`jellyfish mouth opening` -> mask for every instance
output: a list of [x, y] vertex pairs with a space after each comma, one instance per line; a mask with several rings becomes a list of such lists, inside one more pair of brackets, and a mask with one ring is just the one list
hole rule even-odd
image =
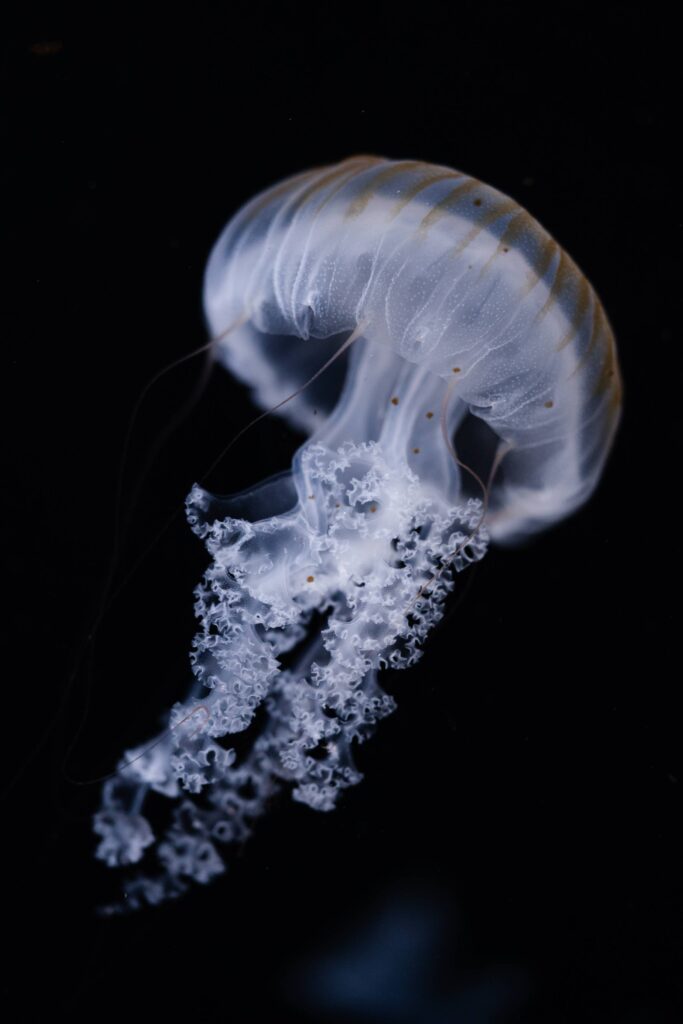
[[[454, 451], [471, 473], [456, 474], [447, 441], [437, 436], [441, 425], [440, 409], [445, 386], [443, 377], [398, 351], [386, 335], [369, 323], [364, 328], [356, 324], [357, 339], [347, 348], [353, 327], [338, 333], [328, 333], [310, 316], [297, 326], [300, 334], [279, 330], [283, 325], [264, 308], [221, 343], [217, 353], [228, 369], [252, 388], [254, 400], [266, 411], [271, 410], [297, 430], [332, 448], [346, 441], [378, 440], [385, 446], [402, 447], [408, 464], [425, 482], [446, 490], [453, 499], [483, 498], [480, 481], [487, 481], [500, 439], [459, 397], [457, 391], [449, 395], [446, 426]], [[250, 490], [226, 497], [222, 512], [252, 519], [291, 507], [293, 496], [283, 474], [268, 499], [253, 506]]]

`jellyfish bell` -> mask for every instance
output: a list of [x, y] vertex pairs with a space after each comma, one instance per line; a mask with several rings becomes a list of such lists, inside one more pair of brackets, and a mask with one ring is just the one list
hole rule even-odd
[[[359, 157], [297, 175], [253, 198], [228, 224], [210, 254], [203, 303], [220, 362], [250, 388], [258, 406], [275, 410], [310, 437], [296, 452], [291, 470], [226, 499], [195, 485], [186, 501], [189, 522], [213, 558], [195, 595], [200, 627], [191, 652], [194, 683], [188, 699], [172, 708], [168, 730], [154, 743], [128, 752], [116, 777], [108, 781], [94, 826], [101, 838], [98, 855], [111, 865], [132, 864], [156, 852], [157, 864], [127, 883], [129, 906], [179, 895], [191, 880], [205, 882], [225, 868], [218, 846], [242, 841], [278, 789], [318, 810], [331, 810], [342, 791], [360, 780], [352, 751], [395, 706], [377, 679], [382, 668], [414, 665], [459, 571], [483, 556], [489, 542], [514, 543], [563, 518], [586, 500], [598, 482], [618, 423], [621, 389], [614, 342], [602, 305], [586, 279], [550, 235], [517, 202], [461, 172], [418, 162]], [[174, 800], [171, 822], [158, 839], [142, 811], [150, 789]], [[250, 741], [239, 755], [229, 739], [248, 730]], [[458, 452], [461, 437], [471, 455], [465, 462]]]

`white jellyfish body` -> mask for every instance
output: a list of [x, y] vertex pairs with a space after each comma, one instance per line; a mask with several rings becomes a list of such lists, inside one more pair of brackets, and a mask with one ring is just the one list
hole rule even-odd
[[[488, 540], [512, 542], [561, 519], [585, 501], [597, 483], [618, 422], [621, 389], [613, 337], [600, 302], [584, 276], [550, 236], [513, 200], [459, 171], [412, 162], [359, 157], [297, 175], [254, 198], [230, 221], [213, 249], [206, 271], [204, 306], [220, 360], [250, 387], [259, 406], [276, 410], [312, 436], [295, 455], [292, 470], [231, 498], [216, 498], [195, 484], [187, 500], [188, 519], [214, 559], [196, 593], [200, 627], [192, 654], [195, 683], [189, 698], [172, 709], [169, 729], [154, 745], [127, 752], [117, 776], [107, 783], [94, 827], [101, 837], [97, 855], [111, 865], [129, 865], [156, 849], [158, 864], [127, 883], [129, 906], [179, 894], [192, 879], [203, 883], [225, 868], [218, 846], [243, 840], [273, 794], [286, 786], [296, 799], [322, 811], [333, 808], [340, 792], [360, 779], [351, 754], [395, 704], [378, 685], [379, 669], [413, 665], [429, 630], [439, 619], [455, 573], [484, 555]], [[481, 478], [501, 441], [507, 452], [491, 483], [487, 506], [450, 442], [466, 436]], [[149, 788], [175, 800], [171, 824], [157, 841], [142, 810]], [[229, 738], [252, 726], [254, 739], [239, 759]], [[343, 356], [301, 390], [349, 334], [352, 340]]]

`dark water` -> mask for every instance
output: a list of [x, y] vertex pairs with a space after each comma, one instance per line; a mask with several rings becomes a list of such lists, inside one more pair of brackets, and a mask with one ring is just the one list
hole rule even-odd
[[[4, 782], [19, 777], [3, 803], [2, 998], [11, 1019], [47, 1009], [80, 1017], [114, 1014], [162, 1020], [344, 1022], [667, 1022], [681, 1019], [681, 741], [677, 707], [679, 549], [676, 492], [681, 446], [677, 320], [681, 268], [679, 211], [669, 144], [676, 127], [667, 39], [674, 29], [651, 13], [558, 6], [542, 16], [469, 4], [355, 15], [345, 8], [289, 16], [242, 5], [223, 17], [166, 16], [157, 23], [48, 20], [12, 32], [3, 43], [6, 277], [4, 332], [6, 644], [2, 725]], [[200, 297], [202, 266], [215, 235], [243, 200], [286, 173], [365, 151], [457, 166], [517, 198], [560, 240], [596, 285], [615, 329], [625, 378], [625, 417], [603, 483], [585, 510], [524, 549], [490, 552], [417, 668], [386, 680], [400, 707], [358, 755], [365, 779], [331, 816], [278, 804], [220, 882], [155, 912], [104, 922], [93, 911], [116, 892], [111, 873], [93, 860], [89, 823], [99, 788], [72, 784], [111, 771], [121, 750], [151, 734], [159, 711], [186, 692], [193, 589], [205, 565], [204, 552], [179, 515], [113, 602], [71, 688], [66, 684], [94, 615], [110, 552], [120, 452], [135, 399], [153, 372], [204, 342]], [[117, 581], [124, 579], [196, 478], [221, 493], [286, 467], [300, 439], [276, 419], [265, 420], [206, 480], [201, 473], [253, 412], [247, 395], [216, 369], [197, 405], [152, 461], [131, 519]], [[133, 436], [124, 507], [159, 433], [191, 395], [202, 365], [192, 362], [168, 376], [148, 398]]]

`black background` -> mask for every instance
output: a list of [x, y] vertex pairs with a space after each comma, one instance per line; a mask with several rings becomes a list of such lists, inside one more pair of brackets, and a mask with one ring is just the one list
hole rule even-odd
[[[38, 20], [7, 35], [3, 44], [3, 191], [8, 290], [2, 302], [7, 595], [2, 745], [3, 781], [13, 784], [2, 805], [4, 870], [0, 906], [4, 942], [2, 1000], [11, 1020], [44, 1007], [78, 1017], [114, 1014], [172, 1020], [389, 1021], [669, 1022], [683, 1017], [681, 897], [681, 721], [677, 711], [679, 386], [675, 330], [681, 278], [679, 184], [666, 150], [678, 126], [672, 94], [677, 63], [666, 42], [673, 30], [656, 11], [557, 4], [546, 14], [476, 4], [322, 9], [315, 15], [236, 4], [228, 16], [168, 15], [156, 22]], [[153, 373], [205, 341], [200, 299], [203, 264], [217, 232], [245, 199], [286, 174], [360, 151], [454, 165], [514, 196], [565, 246], [597, 287], [615, 328], [625, 379], [625, 416], [603, 483], [585, 510], [524, 549], [490, 552], [415, 670], [385, 679], [400, 707], [358, 755], [367, 778], [328, 816], [283, 801], [265, 821], [221, 881], [173, 905], [117, 920], [101, 920], [94, 910], [117, 891], [111, 873], [94, 861], [89, 816], [97, 805], [98, 787], [73, 784], [111, 771], [123, 748], [151, 735], [160, 711], [185, 692], [193, 630], [192, 592], [207, 559], [179, 515], [108, 609], [93, 648], [84, 649], [111, 554], [116, 483], [123, 441], [136, 398]], [[287, 466], [300, 439], [274, 417], [259, 424], [208, 477], [201, 476], [229, 438], [254, 414], [247, 394], [216, 369], [198, 403], [154, 459], [135, 506], [117, 579], [120, 583], [196, 478], [218, 492], [232, 491]], [[421, 1008], [365, 1013], [339, 998], [336, 1012], [311, 996], [316, 956], [355, 940], [375, 912], [409, 893], [445, 914]], [[202, 375], [197, 359], [168, 375], [149, 395], [135, 429], [124, 490], [125, 506], [156, 439]], [[466, 994], [493, 976], [518, 979], [489, 1016]]]

